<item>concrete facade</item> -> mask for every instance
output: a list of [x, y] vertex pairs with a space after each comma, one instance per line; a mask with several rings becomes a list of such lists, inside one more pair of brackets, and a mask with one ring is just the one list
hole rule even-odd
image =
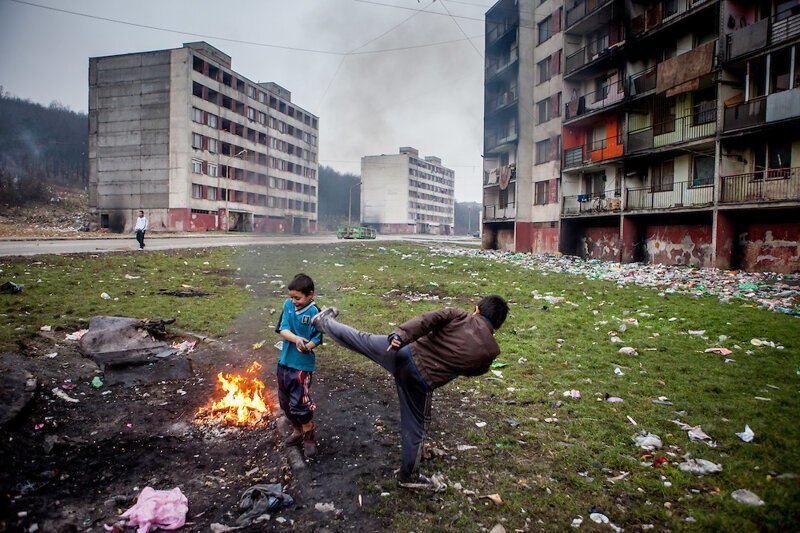
[[454, 171], [443, 166], [441, 160], [434, 156], [420, 157], [416, 149], [409, 147], [401, 147], [398, 154], [366, 156], [361, 159], [361, 222], [376, 228], [380, 233], [420, 233], [450, 235], [454, 234]]
[[196, 231], [216, 230], [316, 233], [317, 219], [317, 174], [318, 118], [292, 103], [290, 92], [274, 83], [254, 83], [231, 69], [231, 57], [203, 42], [187, 43], [181, 48], [89, 59], [89, 202], [93, 225], [115, 231], [131, 231], [140, 208], [146, 212], [151, 230]]
[[[486, 14], [486, 49], [484, 167], [484, 247], [517, 251], [556, 252], [598, 259], [791, 272], [800, 271], [800, 59], [800, 9], [790, 2], [745, 0], [499, 0]], [[497, 95], [514, 87], [516, 93], [508, 104]], [[512, 180], [500, 180], [510, 166]], [[544, 148], [558, 146], [552, 155]]]

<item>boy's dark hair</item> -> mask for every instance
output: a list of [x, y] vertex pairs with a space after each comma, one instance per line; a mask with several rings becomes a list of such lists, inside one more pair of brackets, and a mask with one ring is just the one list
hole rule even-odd
[[288, 286], [288, 290], [295, 290], [300, 292], [307, 296], [308, 295], [315, 290], [314, 283], [311, 277], [303, 273], [299, 273], [292, 279]]
[[507, 302], [500, 295], [490, 295], [483, 298], [478, 302], [477, 306], [481, 315], [488, 319], [494, 328], [496, 330], [500, 328], [506, 319], [509, 309]]

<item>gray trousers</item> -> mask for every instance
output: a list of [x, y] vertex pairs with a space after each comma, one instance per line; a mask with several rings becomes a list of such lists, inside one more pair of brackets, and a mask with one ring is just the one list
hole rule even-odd
[[387, 351], [389, 343], [386, 335], [374, 335], [362, 332], [338, 322], [330, 317], [325, 317], [318, 325], [321, 330], [342, 346], [367, 357], [388, 371], [395, 379], [401, 414], [401, 424], [402, 462], [400, 472], [400, 479], [408, 479], [418, 472], [424, 436], [430, 419], [431, 397], [430, 387], [426, 384], [414, 362], [409, 346], [396, 350]]

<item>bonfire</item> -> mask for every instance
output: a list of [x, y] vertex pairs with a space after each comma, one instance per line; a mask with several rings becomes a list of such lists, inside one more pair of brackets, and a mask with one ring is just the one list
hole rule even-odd
[[221, 373], [217, 373], [217, 379], [225, 396], [216, 401], [212, 399], [209, 404], [199, 409], [194, 420], [195, 424], [214, 425], [223, 425], [243, 427], [255, 427], [265, 423], [270, 412], [269, 408], [264, 400], [264, 383], [255, 376], [263, 366], [257, 362], [253, 362], [244, 375]]

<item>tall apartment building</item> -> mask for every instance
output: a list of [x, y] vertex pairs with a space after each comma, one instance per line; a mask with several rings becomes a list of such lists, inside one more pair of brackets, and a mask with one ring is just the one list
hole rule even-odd
[[291, 102], [291, 93], [275, 83], [254, 83], [231, 69], [231, 57], [204, 42], [194, 42], [175, 49], [90, 58], [89, 70], [89, 205], [94, 224], [117, 231], [131, 231], [140, 208], [148, 214], [151, 229], [186, 231], [219, 229], [232, 231], [315, 232], [317, 227], [317, 174], [318, 118]]
[[[486, 13], [484, 246], [522, 251], [555, 251], [590, 258], [789, 272], [800, 270], [800, 74], [800, 0], [692, 0], [501, 0]], [[493, 106], [499, 86], [519, 87], [513, 106], [506, 111]], [[546, 223], [555, 209], [556, 245]], [[553, 137], [552, 122], [559, 122], [561, 138]], [[498, 139], [496, 131], [513, 134]], [[555, 159], [550, 148], [559, 144]]]
[[418, 150], [411, 147], [401, 147], [398, 154], [366, 156], [361, 159], [361, 222], [374, 227], [381, 233], [419, 233], [449, 235], [454, 234], [454, 171], [443, 166], [440, 158], [434, 156], [420, 157]]

